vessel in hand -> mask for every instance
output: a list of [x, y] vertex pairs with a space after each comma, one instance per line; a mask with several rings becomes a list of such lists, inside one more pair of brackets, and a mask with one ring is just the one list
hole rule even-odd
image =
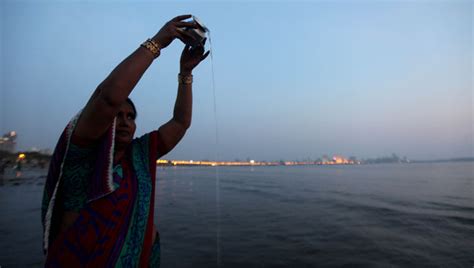
[[193, 38], [188, 39], [186, 40], [186, 44], [191, 46], [192, 47], [204, 46], [204, 43], [206, 38], [206, 34], [210, 33], [209, 32], [209, 30], [196, 16], [192, 16], [192, 21], [196, 27], [185, 27], [185, 31], [189, 33]]

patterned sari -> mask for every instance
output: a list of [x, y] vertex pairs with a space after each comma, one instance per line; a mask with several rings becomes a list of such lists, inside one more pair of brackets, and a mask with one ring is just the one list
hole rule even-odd
[[86, 179], [86, 188], [83, 207], [78, 211], [79, 216], [72, 225], [62, 232], [58, 232], [65, 209], [65, 196], [63, 184], [68, 178], [64, 176], [64, 170], [67, 166], [66, 156], [71, 148], [71, 137], [78, 118], [78, 114], [66, 127], [59, 140], [52, 158], [44, 191], [42, 210], [42, 218], [44, 230], [44, 250], [47, 255], [45, 267], [72, 267], [76, 266], [101, 267], [159, 267], [159, 235], [152, 244], [156, 161], [159, 156], [157, 149], [162, 142], [156, 130], [132, 141], [120, 163], [113, 164], [114, 137], [115, 131], [115, 121], [107, 132], [101, 139], [94, 151], [95, 162], [91, 167], [90, 175]]

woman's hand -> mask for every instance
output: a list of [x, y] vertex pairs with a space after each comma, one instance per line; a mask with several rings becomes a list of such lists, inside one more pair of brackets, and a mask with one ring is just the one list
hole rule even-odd
[[198, 26], [193, 22], [188, 22], [182, 21], [192, 17], [192, 15], [182, 15], [174, 18], [165, 24], [159, 31], [152, 39], [158, 43], [161, 49], [166, 47], [176, 38], [180, 39], [185, 44], [190, 42], [193, 43], [196, 39], [190, 33], [184, 30], [186, 28], [197, 28]]
[[183, 74], [191, 74], [193, 69], [202, 61], [209, 55], [210, 51], [205, 52], [204, 54], [204, 45], [206, 41], [205, 39], [202, 46], [192, 47], [188, 45], [186, 45], [182, 52], [180, 62], [180, 73]]

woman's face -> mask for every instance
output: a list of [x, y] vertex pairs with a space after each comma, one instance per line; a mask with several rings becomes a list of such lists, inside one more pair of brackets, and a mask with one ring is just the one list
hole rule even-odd
[[128, 102], [124, 102], [121, 107], [117, 116], [117, 122], [115, 134], [115, 142], [123, 144], [130, 144], [133, 139], [136, 128], [135, 119], [136, 115], [132, 107]]

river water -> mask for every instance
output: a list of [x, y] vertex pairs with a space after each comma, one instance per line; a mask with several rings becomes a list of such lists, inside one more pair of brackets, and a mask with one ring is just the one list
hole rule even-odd
[[[460, 163], [363, 165], [355, 166], [230, 167], [176, 167], [158, 168], [155, 219], [160, 232], [162, 249], [162, 267], [381, 267], [474, 267], [474, 163]], [[0, 188], [0, 267], [37, 267], [42, 265], [40, 205], [44, 183], [43, 170], [22, 179], [2, 181]], [[220, 202], [215, 203], [218, 189]]]

